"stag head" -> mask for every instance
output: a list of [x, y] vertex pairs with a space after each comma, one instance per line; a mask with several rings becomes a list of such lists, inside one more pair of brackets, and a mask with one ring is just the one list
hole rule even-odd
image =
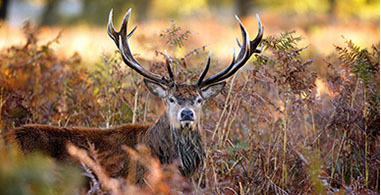
[[233, 55], [233, 59], [228, 67], [214, 75], [204, 79], [210, 67], [211, 50], [209, 53], [205, 67], [198, 80], [195, 84], [179, 84], [175, 82], [174, 75], [171, 68], [168, 56], [166, 56], [166, 65], [168, 72], [168, 77], [158, 75], [147, 70], [139, 64], [132, 54], [128, 43], [128, 39], [136, 29], [136, 27], [127, 34], [127, 26], [131, 12], [130, 8], [123, 19], [120, 31], [118, 33], [114, 28], [112, 21], [113, 12], [110, 10], [108, 25], [108, 33], [118, 47], [124, 62], [131, 68], [140, 74], [144, 77], [144, 82], [146, 86], [152, 94], [161, 98], [165, 101], [167, 106], [166, 113], [172, 127], [177, 129], [188, 130], [196, 129], [200, 118], [202, 104], [208, 99], [214, 97], [220, 93], [226, 84], [225, 80], [237, 72], [249, 59], [253, 53], [260, 53], [261, 48], [257, 49], [262, 39], [264, 29], [257, 14], [258, 28], [258, 34], [251, 42], [245, 28], [237, 16], [236, 17], [240, 26], [242, 37], [242, 44], [237, 40], [240, 50], [237, 58], [234, 50]]

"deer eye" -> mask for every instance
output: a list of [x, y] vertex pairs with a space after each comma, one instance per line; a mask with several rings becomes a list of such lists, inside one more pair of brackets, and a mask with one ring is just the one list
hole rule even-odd
[[169, 101], [170, 103], [174, 103], [175, 102], [173, 98], [170, 98]]
[[201, 98], [197, 100], [198, 105], [199, 104], [203, 101], [202, 100]]

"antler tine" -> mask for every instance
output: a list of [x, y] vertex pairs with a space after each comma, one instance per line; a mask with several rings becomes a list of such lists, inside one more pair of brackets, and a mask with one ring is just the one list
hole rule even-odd
[[263, 36], [264, 27], [263, 27], [258, 15], [257, 14], [258, 28], [258, 33], [255, 39], [251, 41], [250, 42], [249, 36], [244, 26], [237, 16], [235, 16], [239, 24], [241, 30], [242, 38], [242, 44], [237, 40], [238, 45], [241, 49], [237, 57], [237, 60], [235, 60], [235, 52], [233, 55], [233, 59], [229, 66], [223, 70], [216, 74], [210, 77], [209, 77], [203, 81], [198, 81], [198, 85], [202, 87], [213, 83], [221, 81], [233, 75], [234, 74], [246, 63], [253, 53], [260, 53], [261, 49], [261, 48], [257, 49], [257, 47], [261, 41]]
[[165, 55], [166, 61], [166, 65], [169, 76], [172, 81], [174, 81], [174, 76], [170, 63], [170, 59], [168, 55], [166, 49], [164, 53]]
[[250, 45], [252, 49], [251, 53], [260, 53], [263, 45], [260, 46], [260, 48], [257, 48], [257, 47], [261, 41], [263, 37], [264, 27], [263, 25], [262, 27], [262, 24], [258, 14], [256, 14], [256, 16], [258, 24], [258, 33], [254, 40], [250, 41]]
[[[160, 83], [169, 86], [173, 81], [173, 80], [153, 73], [147, 70], [139, 64], [137, 60], [133, 56], [128, 43], [128, 38], [132, 36], [133, 32], [135, 31], [137, 27], [135, 27], [127, 36], [127, 27], [131, 11], [131, 9], [129, 9], [125, 15], [122, 21], [121, 28], [119, 32], [116, 31], [113, 25], [112, 19], [113, 15], [113, 10], [110, 11], [108, 24], [107, 28], [109, 36], [112, 38], [120, 51], [123, 60], [127, 66], [128, 66], [143, 76], [149, 79]], [[170, 75], [174, 75], [171, 72]]]
[[[203, 80], [207, 73], [209, 69], [210, 65], [210, 62], [211, 50], [210, 53], [209, 53], [206, 65], [202, 73], [197, 82], [197, 85], [201, 87], [205, 85], [203, 81]], [[233, 48], [233, 56], [230, 65], [222, 71], [219, 73], [224, 74], [225, 74], [230, 71], [233, 66], [235, 62], [236, 57], [235, 54], [235, 48]], [[218, 76], [217, 74], [207, 78], [210, 80], [214, 79], [213, 78]]]
[[236, 41], [239, 47], [241, 48], [242, 47], [241, 43], [240, 43], [238, 38], [236, 38]]
[[242, 42], [241, 49], [237, 57], [239, 63], [241, 59], [242, 61], [247, 55], [247, 51], [250, 50], [250, 39], [248, 34], [244, 26], [236, 14], [235, 16], [239, 24], [241, 30], [242, 38], [243, 39]]
[[210, 66], [210, 59], [212, 52], [212, 50], [210, 50], [206, 61], [205, 67], [199, 78], [197, 82], [198, 87], [199, 86], [203, 83], [202, 82], [208, 71]]
[[[220, 81], [220, 78], [225, 75], [229, 73], [233, 68], [233, 67], [237, 65], [235, 55], [235, 49], [233, 53], [233, 57], [232, 61], [228, 67], [216, 74], [208, 78], [201, 82], [200, 86], [204, 86]], [[236, 15], [236, 19], [238, 20], [240, 26], [241, 32], [243, 39], [243, 43], [247, 43], [245, 44], [243, 44], [237, 58], [238, 60], [239, 63], [243, 57], [247, 55], [244, 54], [247, 54], [247, 48], [251, 46], [248, 43], [249, 38], [246, 30], [241, 22], [237, 16]]]
[[114, 27], [113, 24], [112, 20], [113, 16], [113, 10], [112, 8], [109, 14], [109, 18], [108, 22], [107, 29], [109, 35], [114, 41], [117, 46], [119, 45], [118, 36], [118, 32], [116, 32]]
[[[258, 25], [258, 33], [254, 40], [250, 41], [250, 48], [252, 48], [251, 52], [256, 53], [260, 53], [263, 45], [260, 46], [260, 48], [256, 48], [257, 46], [261, 40], [263, 36], [264, 26], [262, 26], [262, 24], [258, 15], [259, 14], [256, 14]], [[237, 37], [236, 40], [236, 41], [239, 47], [241, 48], [242, 46]], [[255, 51], [254, 49], [255, 47]]]

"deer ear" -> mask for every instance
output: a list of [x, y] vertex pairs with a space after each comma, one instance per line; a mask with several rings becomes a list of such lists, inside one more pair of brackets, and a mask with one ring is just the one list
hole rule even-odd
[[207, 86], [202, 88], [201, 91], [202, 95], [204, 99], [212, 98], [219, 94], [222, 90], [226, 84], [225, 80], [224, 82], [221, 82], [213, 84]]
[[145, 84], [148, 89], [152, 94], [161, 98], [163, 98], [167, 96], [167, 89], [165, 87], [158, 83], [148, 79], [143, 79]]

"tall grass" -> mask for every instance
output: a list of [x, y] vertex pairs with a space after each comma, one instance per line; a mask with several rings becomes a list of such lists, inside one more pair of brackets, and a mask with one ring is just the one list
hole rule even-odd
[[[360, 48], [350, 41], [344, 39], [345, 47], [335, 47], [337, 52], [325, 58], [325, 64], [317, 64], [326, 68], [328, 75], [311, 71], [310, 64], [319, 63], [301, 56], [309, 48], [298, 45], [301, 38], [294, 32], [286, 32], [279, 35], [268, 36], [263, 40], [264, 52], [252, 58], [245, 68], [230, 79], [222, 94], [207, 102], [203, 109], [203, 138], [207, 157], [205, 163], [191, 180], [184, 180], [174, 166], [162, 165], [148, 155], [147, 149], [142, 146], [135, 150], [126, 147], [126, 153], [148, 168], [147, 185], [135, 186], [130, 178], [117, 179], [104, 175], [103, 167], [96, 160], [102, 156], [95, 151], [83, 151], [73, 146], [69, 147], [71, 153], [85, 164], [85, 172], [92, 180], [92, 193], [112, 193], [116, 194], [135, 193], [155, 194], [159, 193], [238, 194], [270, 194], [333, 193], [338, 192], [375, 194], [380, 192], [379, 133], [379, 43], [367, 49]], [[153, 123], [164, 109], [164, 105], [159, 98], [151, 96], [142, 84], [142, 79], [123, 64], [118, 53], [107, 53], [90, 69], [85, 68], [78, 54], [66, 59], [59, 59], [53, 49], [60, 37], [46, 44], [39, 44], [36, 30], [27, 24], [25, 28], [26, 44], [14, 46], [0, 52], [0, 121], [3, 132], [27, 123], [38, 123], [65, 126], [100, 126], [107, 127], [125, 123]], [[204, 61], [206, 54], [202, 46], [181, 57], [173, 55], [168, 56], [174, 67], [175, 76], [181, 82], [193, 83], [200, 73], [202, 64], [190, 65], [189, 61]], [[176, 54], [175, 50], [187, 45], [186, 39], [192, 35], [173, 24], [162, 32], [162, 38], [172, 40], [169, 53]], [[166, 75], [166, 70], [163, 62], [138, 60], [155, 73]], [[212, 59], [213, 73], [226, 66]], [[31, 169], [25, 164], [16, 164], [14, 171]], [[0, 156], [9, 155], [12, 150], [1, 150]], [[2, 157], [0, 164], [3, 169], [8, 161]], [[1, 173], [0, 177], [9, 178], [10, 174]], [[22, 185], [31, 185], [36, 177]], [[41, 161], [40, 165], [54, 163]], [[160, 51], [156, 51], [157, 55], [165, 55]]]

